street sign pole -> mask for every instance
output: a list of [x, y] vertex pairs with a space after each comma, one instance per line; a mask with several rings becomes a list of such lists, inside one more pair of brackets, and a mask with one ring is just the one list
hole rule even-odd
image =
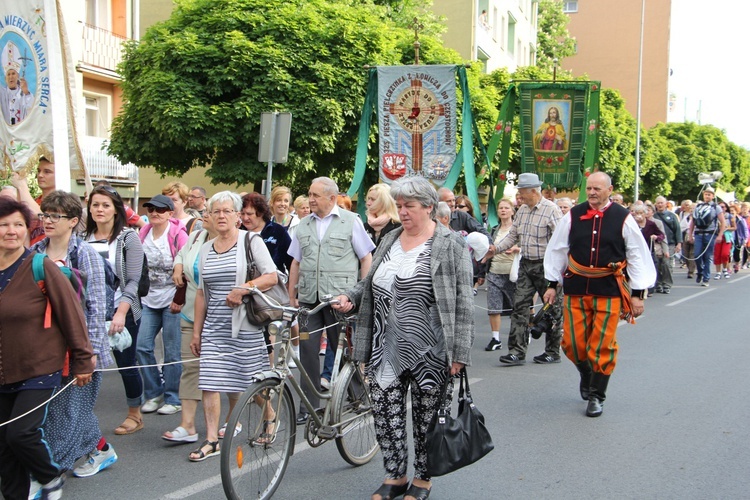
[[258, 161], [267, 163], [267, 176], [262, 191], [269, 201], [272, 188], [272, 177], [274, 164], [285, 163], [288, 161], [288, 153], [292, 115], [288, 112], [263, 112], [261, 115], [261, 122]]
[[269, 159], [267, 167], [267, 177], [264, 195], [270, 202], [270, 197], [272, 186], [272, 177], [275, 153], [276, 135], [278, 112], [273, 112], [271, 116], [270, 134], [271, 154], [269, 155]]

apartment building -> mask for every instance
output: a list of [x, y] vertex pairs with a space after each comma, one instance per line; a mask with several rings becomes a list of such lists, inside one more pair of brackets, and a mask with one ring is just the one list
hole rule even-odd
[[517, 67], [534, 65], [536, 61], [536, 38], [538, 22], [537, 7], [537, 0], [434, 0], [433, 11], [446, 19], [447, 31], [443, 36], [445, 45], [458, 51], [465, 60], [482, 60], [486, 72], [491, 72], [499, 68], [508, 68], [512, 73]]
[[577, 54], [562, 61], [562, 67], [578, 75], [586, 74], [591, 80], [600, 80], [605, 87], [618, 89], [624, 98], [628, 111], [635, 117], [637, 112], [639, 73], [639, 57], [641, 45], [642, 8], [645, 4], [643, 43], [641, 122], [647, 129], [659, 122], [667, 122], [668, 104], [669, 53], [671, 0], [563, 0], [563, 6], [570, 19], [568, 30], [576, 40]]

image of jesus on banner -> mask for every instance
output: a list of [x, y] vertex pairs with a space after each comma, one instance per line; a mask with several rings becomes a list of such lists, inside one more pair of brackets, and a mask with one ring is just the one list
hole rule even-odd
[[568, 151], [568, 142], [566, 131], [570, 129], [570, 109], [571, 103], [567, 100], [560, 100], [538, 99], [534, 101], [533, 110], [533, 120], [535, 132], [533, 140], [535, 151]]

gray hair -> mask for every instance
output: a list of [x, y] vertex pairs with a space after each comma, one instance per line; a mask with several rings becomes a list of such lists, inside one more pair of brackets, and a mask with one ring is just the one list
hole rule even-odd
[[236, 193], [229, 191], [222, 191], [213, 195], [210, 199], [208, 203], [209, 212], [213, 210], [213, 206], [218, 203], [224, 203], [228, 202], [232, 204], [236, 212], [240, 212], [242, 209], [242, 200], [240, 196]]
[[559, 207], [561, 203], [570, 205], [572, 208], [572, 200], [569, 198], [567, 197], [557, 198], [556, 203]]
[[336, 182], [332, 179], [328, 177], [318, 177], [312, 180], [311, 185], [315, 183], [319, 183], [324, 185], [324, 193], [328, 195], [339, 195], [339, 189]]
[[445, 217], [450, 217], [452, 211], [451, 210], [449, 206], [446, 202], [440, 201], [437, 206], [436, 211], [436, 217], [440, 219], [444, 218]]
[[647, 209], [646, 205], [642, 204], [636, 204], [631, 207], [631, 212], [634, 213], [641, 213], [645, 214]]
[[424, 207], [433, 207], [430, 216], [434, 219], [439, 201], [437, 192], [431, 183], [423, 177], [415, 176], [399, 178], [391, 184], [391, 195], [397, 202], [399, 198], [405, 200], [418, 202]]
[[664, 196], [657, 196], [654, 201], [656, 202], [663, 201], [664, 201], [666, 204], [667, 200]]

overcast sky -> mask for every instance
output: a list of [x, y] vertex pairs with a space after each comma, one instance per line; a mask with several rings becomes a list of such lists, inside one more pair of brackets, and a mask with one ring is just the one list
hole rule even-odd
[[748, 128], [748, 107], [745, 96], [750, 86], [750, 2], [743, 0], [672, 0], [671, 40], [670, 45], [670, 66], [673, 73], [669, 81], [670, 90], [676, 97], [674, 109], [669, 114], [669, 121], [690, 121], [713, 125], [724, 130], [731, 141], [750, 150], [750, 132]]

